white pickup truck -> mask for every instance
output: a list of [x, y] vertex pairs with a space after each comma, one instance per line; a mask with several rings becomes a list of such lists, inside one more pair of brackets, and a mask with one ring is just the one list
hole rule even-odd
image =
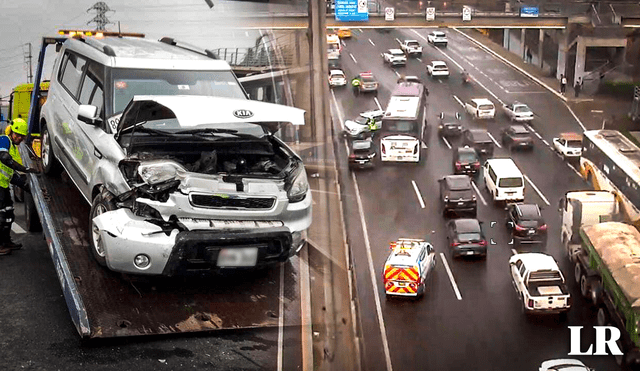
[[416, 55], [421, 56], [423, 51], [422, 47], [417, 40], [406, 40], [402, 41], [399, 41], [400, 47], [400, 48], [407, 56]]
[[514, 255], [510, 258], [509, 262], [512, 280], [514, 287], [520, 298], [523, 314], [541, 313], [559, 314], [566, 319], [566, 312], [571, 308], [571, 297], [566, 286], [564, 277], [553, 257], [542, 253], [524, 253]]

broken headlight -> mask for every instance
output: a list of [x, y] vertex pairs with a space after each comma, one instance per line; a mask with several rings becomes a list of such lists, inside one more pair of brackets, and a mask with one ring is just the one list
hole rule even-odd
[[180, 172], [186, 172], [186, 170], [179, 164], [173, 161], [159, 160], [140, 163], [137, 170], [142, 180], [149, 185], [155, 185], [167, 182], [175, 179]]

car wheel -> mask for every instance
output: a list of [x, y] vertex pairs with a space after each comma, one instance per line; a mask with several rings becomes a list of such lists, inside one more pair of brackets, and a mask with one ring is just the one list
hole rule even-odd
[[596, 318], [596, 322], [598, 326], [606, 326], [609, 322], [609, 316], [605, 308], [601, 306], [598, 309]]
[[94, 198], [90, 212], [90, 225], [91, 229], [90, 231], [89, 248], [92, 255], [99, 265], [106, 266], [106, 254], [104, 248], [104, 244], [98, 230], [98, 228], [93, 219], [97, 216], [109, 211], [115, 210], [117, 208], [114, 201], [114, 197], [110, 192], [104, 189]]
[[41, 134], [41, 157], [43, 165], [43, 170], [45, 174], [49, 174], [54, 175], [60, 173], [61, 167], [56, 157], [53, 149], [52, 140], [50, 133], [46, 125], [43, 124]]

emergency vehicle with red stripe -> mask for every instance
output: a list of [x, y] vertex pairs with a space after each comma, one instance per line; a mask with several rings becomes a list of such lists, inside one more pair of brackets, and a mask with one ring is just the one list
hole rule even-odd
[[391, 252], [384, 265], [383, 276], [386, 297], [395, 296], [411, 296], [416, 297], [424, 294], [427, 279], [435, 268], [436, 260], [435, 250], [431, 244], [422, 239], [401, 238], [396, 241], [390, 243]]

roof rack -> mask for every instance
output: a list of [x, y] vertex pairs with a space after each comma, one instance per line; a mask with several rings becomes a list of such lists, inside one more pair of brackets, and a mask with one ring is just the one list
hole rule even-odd
[[159, 41], [169, 45], [178, 47], [179, 48], [200, 54], [208, 57], [212, 59], [219, 59], [217, 55], [212, 51], [208, 49], [200, 49], [192, 45], [182, 42], [179, 43], [174, 39], [170, 37], [162, 37]]

